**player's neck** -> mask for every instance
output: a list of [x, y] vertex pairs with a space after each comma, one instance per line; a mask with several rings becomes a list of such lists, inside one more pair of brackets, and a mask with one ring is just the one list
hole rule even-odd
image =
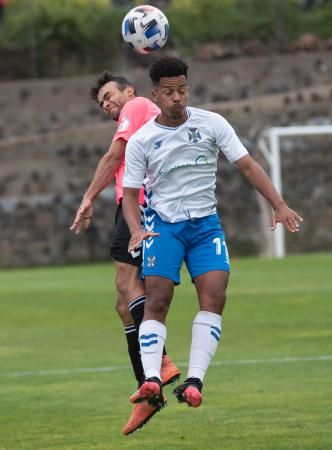
[[188, 120], [188, 115], [186, 109], [184, 109], [183, 114], [179, 117], [173, 117], [167, 116], [162, 113], [155, 118], [157, 119], [155, 119], [157, 123], [163, 126], [175, 128], [181, 125]]

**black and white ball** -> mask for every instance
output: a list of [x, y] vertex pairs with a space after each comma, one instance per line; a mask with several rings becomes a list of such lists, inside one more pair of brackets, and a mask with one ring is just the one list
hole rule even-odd
[[169, 26], [167, 18], [164, 13], [154, 6], [148, 5], [142, 5], [134, 8], [127, 13], [122, 22], [122, 35], [124, 40], [128, 45], [139, 53], [143, 54], [147, 54], [151, 52], [160, 50], [167, 42], [169, 31]]

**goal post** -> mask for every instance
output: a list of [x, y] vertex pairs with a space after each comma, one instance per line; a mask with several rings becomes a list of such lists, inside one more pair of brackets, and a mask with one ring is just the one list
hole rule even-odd
[[[268, 164], [269, 164], [271, 179], [278, 192], [282, 195], [282, 181], [281, 158], [281, 151], [282, 147], [281, 142], [282, 137], [308, 136], [332, 134], [332, 124], [330, 125], [314, 125], [300, 126], [274, 127], [264, 130], [260, 135], [257, 143]], [[275, 257], [282, 258], [285, 256], [285, 238], [284, 227], [280, 224], [278, 224], [273, 234], [273, 252]]]

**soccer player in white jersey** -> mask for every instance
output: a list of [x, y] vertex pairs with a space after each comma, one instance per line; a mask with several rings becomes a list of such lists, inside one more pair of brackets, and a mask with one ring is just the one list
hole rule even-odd
[[[116, 198], [118, 206], [115, 217], [115, 226], [112, 237], [111, 254], [115, 261], [116, 281], [116, 309], [123, 323], [128, 346], [128, 351], [135, 376], [139, 386], [144, 382], [144, 373], [141, 361], [138, 337], [138, 329], [144, 314], [144, 302], [145, 298], [144, 283], [139, 278], [139, 270], [142, 260], [140, 252], [136, 251], [131, 254], [127, 251], [130, 235], [128, 227], [123, 217], [122, 210], [124, 159], [127, 141], [140, 127], [160, 112], [159, 108], [149, 99], [137, 96], [135, 87], [125, 78], [121, 76], [115, 76], [108, 72], [104, 72], [96, 81], [90, 92], [91, 97], [111, 119], [116, 121], [118, 126], [109, 149], [99, 162], [95, 174], [78, 210], [71, 230], [79, 233], [82, 227], [87, 228], [90, 224], [93, 213], [92, 204], [102, 190], [115, 178]], [[146, 403], [134, 404], [131, 415], [122, 432], [126, 435], [134, 432], [148, 422], [159, 409]], [[167, 385], [179, 378], [180, 372], [164, 350], [162, 369], [163, 385]], [[144, 207], [144, 189], [140, 190], [140, 204]], [[129, 398], [132, 403], [137, 396], [137, 392]]]
[[[173, 296], [174, 286], [180, 282], [181, 264], [185, 261], [198, 295], [199, 311], [193, 321], [191, 346], [187, 379], [173, 391], [177, 399], [197, 408], [201, 403], [204, 376], [220, 341], [222, 329], [221, 318], [225, 303], [230, 267], [224, 234], [216, 209], [215, 187], [218, 154], [221, 150], [231, 163], [235, 163], [247, 179], [266, 199], [274, 210], [271, 229], [280, 221], [289, 232], [298, 232], [302, 218], [285, 203], [260, 165], [255, 162], [244, 147], [228, 122], [219, 114], [187, 106], [189, 95], [186, 64], [177, 58], [165, 57], [154, 62], [149, 72], [153, 83], [153, 98], [162, 111], [159, 115], [145, 124], [128, 142], [126, 153], [126, 166], [124, 182], [123, 212], [131, 233], [129, 251], [144, 245], [143, 272], [146, 288], [146, 299], [144, 317], [139, 330], [141, 354], [146, 381], [140, 388], [141, 401], [145, 398], [151, 405], [163, 402], [160, 372], [163, 345], [166, 339], [166, 317]], [[148, 186], [149, 207], [146, 212], [145, 231], [141, 229], [138, 196], [145, 173], [150, 180]]]

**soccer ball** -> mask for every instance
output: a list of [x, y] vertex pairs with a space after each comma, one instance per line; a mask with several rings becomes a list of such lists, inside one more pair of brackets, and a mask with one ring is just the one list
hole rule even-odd
[[122, 22], [122, 35], [124, 40], [128, 45], [139, 53], [143, 54], [147, 54], [154, 51], [157, 51], [165, 45], [168, 39], [169, 27], [168, 21], [164, 13], [154, 6], [148, 5], [142, 5], [134, 8], [127, 13]]

